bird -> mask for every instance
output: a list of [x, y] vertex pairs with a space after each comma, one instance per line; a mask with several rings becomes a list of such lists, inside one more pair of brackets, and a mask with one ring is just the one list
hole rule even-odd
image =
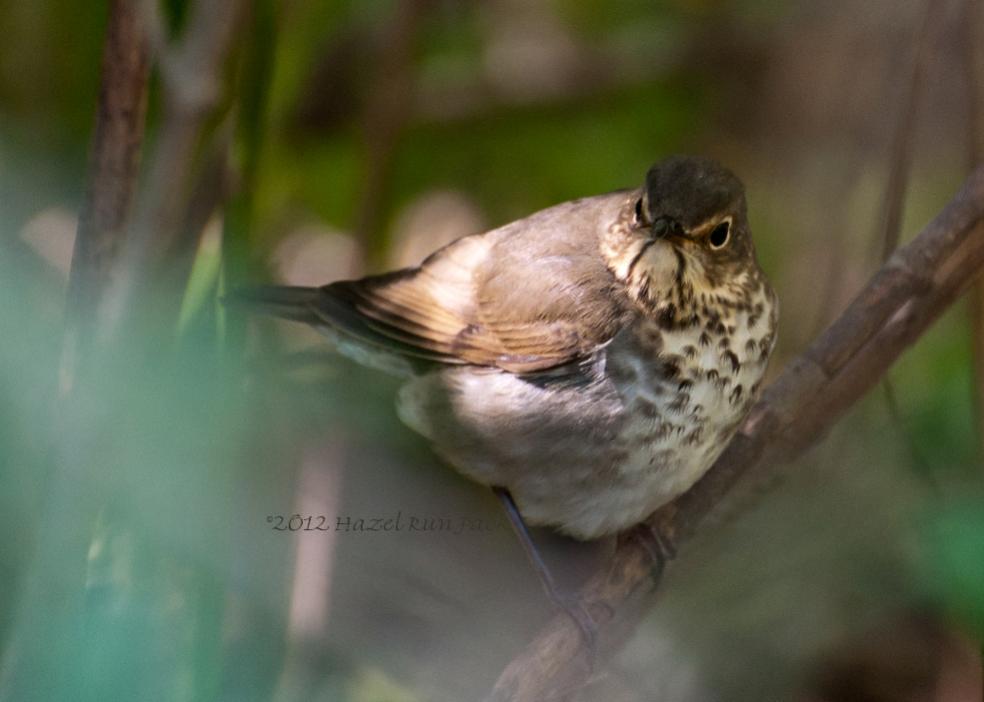
[[396, 407], [401, 420], [432, 443], [438, 454], [467, 477], [497, 490], [524, 524], [550, 527], [577, 539], [588, 540], [624, 532], [691, 487], [722, 453], [757, 397], [777, 336], [778, 298], [758, 262], [749, 226], [744, 185], [730, 170], [708, 157], [679, 155], [663, 159], [648, 169], [642, 186], [569, 201], [489, 231], [463, 237], [430, 254], [419, 266], [318, 287], [262, 286], [241, 290], [233, 298], [276, 316], [308, 324], [322, 333], [338, 353], [402, 380]]

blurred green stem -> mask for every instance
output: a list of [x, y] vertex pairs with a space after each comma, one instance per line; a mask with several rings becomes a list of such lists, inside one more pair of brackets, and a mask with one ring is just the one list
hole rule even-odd
[[[279, 24], [278, 5], [275, 0], [253, 0], [249, 20], [248, 41], [244, 42], [238, 73], [239, 94], [235, 114], [236, 119], [235, 152], [238, 156], [238, 188], [226, 207], [222, 230], [220, 292], [236, 288], [256, 279], [256, 264], [252, 256], [256, 234], [256, 196], [261, 179], [271, 88], [274, 72]], [[238, 619], [237, 625], [254, 631], [256, 644], [237, 649], [236, 642], [226, 642], [218, 662], [207, 658], [200, 659], [196, 668], [196, 677], [210, 684], [198, 691], [196, 699], [213, 699], [208, 694], [221, 685], [226, 696], [233, 690], [238, 701], [271, 699], [284, 655], [282, 623], [278, 617], [261, 617], [251, 610], [241, 611], [226, 606], [226, 615]], [[218, 312], [219, 332], [224, 360], [227, 366], [240, 361], [246, 344], [246, 319], [240, 314], [227, 314], [220, 304]], [[242, 447], [244, 461], [226, 473], [226, 494], [237, 495], [237, 487], [232, 481], [249, 484], [249, 476], [242, 473], [251, 465], [246, 453], [257, 449], [249, 437]], [[251, 544], [241, 544], [234, 548], [225, 566], [233, 572], [250, 569], [250, 564], [241, 562], [247, 553], [252, 554]], [[225, 523], [233, 523], [235, 515], [226, 511]], [[231, 533], [229, 539], [236, 540], [238, 533]]]
[[72, 659], [81, 609], [88, 548], [99, 504], [94, 477], [99, 471], [93, 446], [99, 431], [92, 423], [95, 408], [87, 400], [86, 377], [93, 361], [90, 342], [93, 337], [97, 305], [105, 290], [119, 251], [136, 186], [140, 150], [143, 143], [149, 69], [149, 46], [137, 0], [113, 0], [110, 7], [103, 52], [100, 94], [91, 151], [86, 198], [80, 215], [66, 304], [66, 326], [57, 405], [53, 410], [53, 445], [48, 492], [43, 513], [37, 522], [35, 553], [21, 587], [21, 600], [10, 638], [5, 643], [0, 680], [0, 698], [20, 701], [61, 699], [73, 685], [66, 661]]
[[[226, 207], [222, 240], [222, 258], [223, 264], [222, 287], [227, 290], [240, 286], [250, 279], [253, 266], [250, 259], [251, 243], [254, 237], [256, 192], [260, 177], [268, 110], [268, 101], [273, 73], [278, 23], [275, 0], [254, 0], [251, 9], [249, 41], [245, 42], [239, 75], [240, 94], [237, 112], [237, 152], [239, 156], [239, 178], [237, 191]], [[237, 354], [242, 349], [245, 335], [244, 320], [241, 316], [227, 316], [220, 309], [220, 314], [224, 321], [224, 346], [228, 353]]]

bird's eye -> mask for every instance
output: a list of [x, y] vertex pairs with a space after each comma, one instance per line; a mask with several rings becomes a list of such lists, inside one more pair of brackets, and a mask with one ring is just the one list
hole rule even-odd
[[643, 208], [643, 201], [640, 197], [635, 204], [635, 219], [636, 225], [641, 226], [645, 224], [645, 218]]
[[708, 239], [712, 249], [721, 249], [727, 244], [730, 239], [731, 220], [725, 220], [716, 226], [711, 233]]

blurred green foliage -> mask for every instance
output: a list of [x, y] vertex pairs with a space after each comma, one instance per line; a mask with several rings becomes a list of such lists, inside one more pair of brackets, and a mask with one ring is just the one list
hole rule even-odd
[[979, 640], [984, 639], [984, 505], [979, 497], [933, 513], [925, 529], [925, 544], [929, 555], [923, 572], [924, 586], [931, 597], [946, 604], [949, 612], [960, 626]]
[[[124, 344], [118, 357], [101, 360], [94, 379], [98, 401], [82, 410], [103, 431], [80, 460], [101, 503], [87, 558], [83, 609], [68, 620], [38, 623], [38, 631], [71, 632], [70, 660], [38, 661], [62, 668], [46, 699], [309, 699], [283, 679], [288, 666], [287, 615], [293, 551], [282, 540], [246, 542], [241, 534], [257, 535], [256, 514], [292, 509], [303, 443], [330, 430], [409, 464], [433, 464], [435, 459], [395, 422], [390, 405], [395, 384], [335, 358], [288, 378], [298, 360], [269, 332], [228, 331], [213, 301], [216, 288], [260, 276], [282, 241], [303, 223], [351, 233], [366, 195], [367, 141], [364, 125], [384, 33], [396, 6], [388, 0], [259, 0], [229, 80], [228, 111], [236, 123], [232, 156], [239, 176], [223, 220], [222, 273], [216, 248], [203, 245], [187, 291], [180, 326], [154, 354]], [[730, 72], [700, 53], [727, 29], [762, 35], [792, 16], [797, 6], [754, 0], [598, 1], [555, 0], [541, 5], [579, 45], [603, 54], [652, 60], [651, 72], [589, 92], [528, 101], [493, 92], [474, 113], [410, 112], [392, 151], [378, 204], [382, 231], [367, 233], [368, 261], [382, 261], [394, 237], [396, 216], [430, 190], [463, 191], [490, 225], [498, 225], [559, 201], [635, 185], [653, 160], [666, 153], [706, 149], [733, 155], [749, 186], [757, 243], [767, 271], [791, 294], [814, 253], [785, 175], [797, 158], [812, 164], [821, 158], [808, 144], [796, 155], [780, 143], [767, 159], [748, 153], [779, 137], [719, 133], [718, 126], [745, 108], [722, 99], [747, 83], [743, 65]], [[11, 642], [33, 557], [52, 516], [45, 512], [58, 393], [63, 273], [21, 237], [26, 222], [53, 207], [75, 212], [84, 197], [85, 165], [98, 84], [106, 2], [41, 0], [0, 4], [0, 328], [0, 526], [10, 537], [0, 557], [0, 640]], [[984, 511], [971, 398], [969, 341], [963, 309], [955, 309], [892, 371], [906, 425], [886, 424], [880, 395], [868, 399], [851, 429], [869, 453], [850, 459], [903, 477], [924, 469], [949, 486], [941, 498], [928, 498], [897, 540], [917, 536], [926, 558], [906, 568], [922, 595], [952, 614], [958, 623], [984, 637]], [[478, 80], [487, 69], [490, 9], [477, 2], [444, 2], [420, 24], [412, 55], [413, 72], [427, 89]], [[320, 698], [358, 701], [419, 699], [379, 662], [347, 649], [314, 659], [326, 671]], [[938, 210], [962, 175], [953, 168], [917, 178], [908, 203], [907, 230], [914, 231]], [[784, 340], [802, 335], [816, 311], [784, 307]], [[179, 32], [190, 18], [188, 0], [167, 0], [171, 28]], [[844, 267], [862, 273], [871, 269], [849, 240]], [[277, 350], [274, 368], [241, 353], [257, 347]], [[923, 466], [899, 449], [900, 434], [918, 450]], [[161, 95], [155, 85], [150, 125], [158, 124]], [[851, 237], [868, 237], [865, 221], [851, 221]], [[386, 610], [386, 621], [419, 616]], [[364, 578], [369, 592], [381, 577], [370, 571]], [[954, 507], [945, 496], [962, 492], [966, 501]], [[886, 504], [897, 495], [882, 489]]]

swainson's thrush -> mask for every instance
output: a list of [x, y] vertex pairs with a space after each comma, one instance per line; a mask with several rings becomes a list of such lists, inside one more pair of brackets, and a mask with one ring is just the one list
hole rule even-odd
[[486, 485], [508, 488], [528, 523], [551, 526], [578, 538], [588, 539], [625, 530], [689, 488], [722, 452], [755, 398], [776, 337], [777, 298], [757, 263], [747, 220], [743, 185], [732, 173], [710, 159], [677, 156], [653, 165], [642, 188], [566, 202], [489, 232], [466, 236], [433, 253], [418, 267], [317, 288], [275, 287], [251, 289], [236, 296], [279, 316], [308, 323], [324, 333], [339, 352], [362, 363], [406, 378], [397, 407], [405, 423], [431, 440], [439, 452], [462, 473]]

